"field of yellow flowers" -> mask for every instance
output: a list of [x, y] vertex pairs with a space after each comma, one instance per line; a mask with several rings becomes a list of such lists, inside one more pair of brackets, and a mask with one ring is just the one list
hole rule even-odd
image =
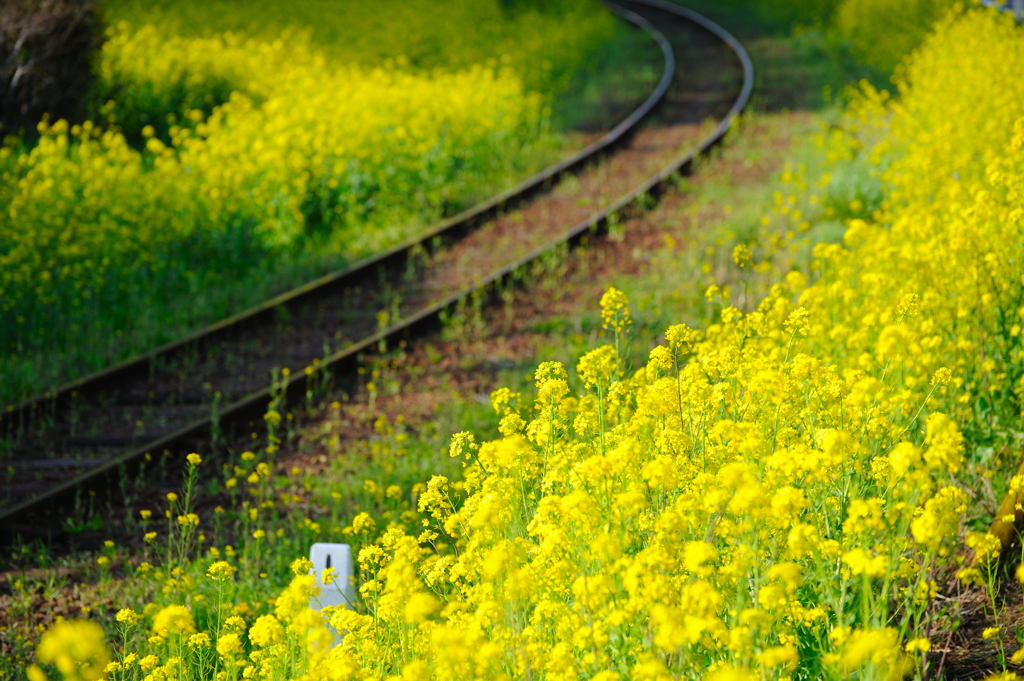
[[[97, 561], [103, 571], [120, 560], [136, 586], [120, 602], [107, 630], [90, 619], [60, 622], [43, 634], [27, 677], [77, 679], [484, 679], [709, 680], [930, 678], [936, 671], [938, 646], [957, 618], [954, 581], [993, 591], [999, 541], [985, 533], [988, 483], [996, 498], [1013, 485], [1022, 434], [1019, 408], [1024, 382], [1024, 199], [1023, 43], [1012, 18], [983, 9], [961, 9], [945, 17], [898, 71], [895, 96], [862, 84], [839, 120], [816, 138], [815, 162], [791, 167], [756, 227], [740, 239], [722, 240], [731, 268], [704, 292], [713, 312], [705, 323], [673, 323], [638, 362], [629, 350], [636, 321], [625, 293], [610, 287], [599, 303], [607, 343], [590, 348], [571, 365], [542, 360], [524, 390], [499, 388], [490, 395], [498, 432], [476, 432], [453, 425], [448, 451], [412, 451], [405, 431], [381, 421], [364, 467], [379, 476], [352, 493], [364, 509], [329, 527], [342, 495], [325, 481], [282, 482], [272, 466], [277, 440], [225, 467], [223, 483], [232, 504], [200, 513], [191, 500], [206, 461], [190, 454], [183, 490], [141, 514], [142, 554], [127, 559], [111, 543]], [[308, 606], [318, 593], [308, 562], [278, 549], [342, 535], [358, 549], [357, 607], [319, 613]], [[1000, 640], [996, 666], [1008, 681], [1024, 658], [1024, 640], [1004, 624], [994, 601], [985, 638]], [[293, 580], [277, 594], [261, 589], [271, 561], [292, 560]], [[312, 490], [325, 496], [300, 522], [286, 512]], [[224, 518], [234, 518], [236, 539], [210, 546], [209, 537], [223, 537]], [[430, 479], [414, 479], [409, 457], [437, 471]]]
[[109, 33], [99, 61], [93, 120], [84, 123], [40, 122], [37, 139], [10, 139], [0, 152], [0, 400], [6, 404], [235, 312], [282, 290], [414, 235], [419, 227], [487, 196], [565, 151], [562, 129], [582, 115], [556, 111], [566, 90], [594, 81], [615, 46], [638, 40], [603, 8], [578, 0], [548, 3], [450, 2], [333, 3], [205, 3], [186, 0], [163, 5], [115, 0], [104, 4]]

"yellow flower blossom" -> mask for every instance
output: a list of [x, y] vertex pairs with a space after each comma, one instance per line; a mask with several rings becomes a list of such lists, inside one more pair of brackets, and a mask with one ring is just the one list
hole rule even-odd
[[187, 607], [180, 605], [169, 605], [159, 610], [153, 617], [152, 631], [157, 635], [164, 636], [191, 634], [195, 632], [195, 624], [191, 612]]
[[[83, 620], [60, 621], [48, 629], [41, 638], [36, 651], [36, 660], [40, 663], [55, 666], [65, 681], [93, 681], [102, 678], [110, 658], [102, 628], [94, 622]], [[39, 675], [38, 667], [33, 667]]]
[[600, 305], [602, 328], [622, 332], [632, 323], [629, 311], [629, 300], [623, 292], [613, 287], [609, 287], [601, 296]]

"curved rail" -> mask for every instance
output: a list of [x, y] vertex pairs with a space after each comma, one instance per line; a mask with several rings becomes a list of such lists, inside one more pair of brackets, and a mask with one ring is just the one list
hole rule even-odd
[[[567, 159], [530, 178], [515, 188], [440, 224], [423, 237], [412, 240], [342, 271], [322, 278], [270, 300], [261, 305], [159, 349], [63, 387], [57, 393], [11, 408], [6, 419], [23, 418], [35, 410], [57, 407], [78, 392], [117, 382], [125, 377], [146, 372], [162, 357], [208, 342], [275, 313], [281, 307], [327, 291], [338, 292], [341, 283], [377, 270], [383, 265], [408, 258], [412, 251], [435, 239], [450, 240], [480, 224], [483, 220], [543, 189], [554, 180], [623, 141], [662, 101], [675, 74], [675, 56], [667, 38], [638, 13], [612, 4], [612, 11], [651, 34], [663, 53], [664, 71], [655, 89], [641, 105], [604, 137]], [[736, 57], [742, 69], [742, 84], [729, 110], [714, 129], [697, 144], [609, 206], [558, 235], [521, 258], [478, 281], [324, 358], [320, 367], [338, 374], [355, 367], [360, 354], [385, 342], [409, 336], [433, 323], [472, 295], [493, 291], [514, 273], [562, 245], [573, 245], [590, 232], [606, 230], [611, 218], [663, 190], [671, 177], [690, 170], [695, 160], [720, 143], [748, 103], [753, 89], [753, 65], [744, 47], [722, 27], [694, 11], [660, 0], [629, 0], [631, 4], [659, 10], [695, 24], [721, 40]], [[208, 438], [214, 429], [213, 418], [205, 418], [117, 456], [8, 509], [0, 510], [0, 521], [6, 531], [13, 520], [101, 479], [149, 453], [175, 449]], [[232, 403], [218, 412], [218, 426], [258, 422], [273, 397], [269, 386]], [[302, 371], [278, 383], [276, 398], [290, 401], [305, 395], [310, 386], [310, 377]]]
[[427, 247], [438, 239], [449, 241], [462, 235], [474, 227], [545, 189], [558, 179], [576, 170], [625, 141], [662, 101], [675, 74], [675, 56], [666, 38], [645, 19], [634, 12], [612, 5], [611, 9], [625, 20], [646, 31], [662, 52], [663, 60], [662, 74], [654, 89], [641, 104], [603, 136], [566, 158], [544, 169], [515, 186], [434, 225], [423, 234], [413, 237], [379, 253], [364, 258], [340, 270], [330, 273], [271, 298], [255, 306], [166, 344], [65, 384], [55, 389], [8, 407], [0, 415], [0, 434], [9, 425], [25, 419], [33, 413], [61, 407], [73, 396], [81, 396], [84, 392], [98, 390], [131, 376], [145, 374], [156, 361], [238, 330], [241, 326], [262, 320], [284, 305], [294, 304], [310, 297], [341, 288], [354, 279], [362, 277], [398, 260], [406, 258], [414, 249]]

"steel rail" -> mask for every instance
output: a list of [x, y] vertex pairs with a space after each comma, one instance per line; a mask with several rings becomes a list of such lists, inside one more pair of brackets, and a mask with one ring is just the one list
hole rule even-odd
[[[542, 191], [561, 177], [573, 172], [625, 142], [663, 100], [675, 75], [675, 55], [667, 39], [644, 18], [626, 9], [612, 5], [612, 11], [647, 33], [662, 54], [662, 72], [658, 82], [642, 103], [610, 130], [589, 145], [505, 191], [431, 227], [424, 233], [346, 267], [271, 298], [260, 304], [167, 344], [66, 384], [57, 389], [7, 408], [0, 416], [0, 434], [30, 422], [33, 416], [46, 416], [67, 408], [72, 400], [86, 398], [134, 378], [150, 374], [158, 362], [168, 360], [229, 336], [233, 336], [278, 314], [279, 310], [325, 296], [368, 278], [389, 267], [403, 264], [416, 249], [428, 250], [431, 244], [454, 241], [489, 219]], [[192, 422], [162, 437], [126, 451], [63, 482], [0, 511], [0, 534], [14, 518], [101, 478], [110, 472], [150, 452], [160, 452], [188, 439], [200, 438], [211, 429], [210, 420], [204, 418]], [[221, 411], [218, 420], [223, 423], [250, 413], [270, 397], [267, 390], [244, 396]], [[404, 320], [370, 338], [359, 341], [327, 359], [325, 365], [339, 367], [343, 356], [353, 357], [382, 340], [393, 337]], [[296, 382], [294, 377], [288, 384], [290, 395]]]
[[276, 310], [343, 288], [407, 257], [415, 249], [427, 248], [438, 239], [449, 241], [458, 238], [485, 221], [539, 193], [562, 177], [577, 170], [624, 142], [654, 110], [664, 97], [675, 73], [675, 58], [667, 39], [638, 14], [611, 5], [612, 11], [646, 32], [661, 50], [664, 62], [661, 77], [649, 96], [626, 117], [601, 137], [573, 154], [524, 180], [515, 186], [434, 225], [425, 231], [379, 253], [368, 256], [340, 270], [329, 273], [271, 298], [257, 305], [146, 352], [122, 361], [112, 366], [66, 383], [57, 388], [7, 407], [0, 415], [0, 434], [13, 423], [22, 422], [33, 413], [61, 408], [73, 397], [97, 391], [130, 377], [146, 374], [157, 360], [163, 360], [237, 332], [274, 314]]
[[[721, 143], [749, 102], [754, 82], [753, 64], [743, 45], [717, 23], [691, 10], [662, 0], [630, 0], [629, 4], [661, 11], [697, 25], [724, 42], [741, 66], [742, 82], [732, 105], [716, 127], [691, 148], [609, 206], [578, 223], [511, 264], [506, 265], [475, 284], [462, 289], [329, 356], [322, 360], [321, 368], [339, 375], [356, 367], [360, 354], [386, 342], [409, 337], [426, 327], [436, 325], [442, 316], [477, 293], [494, 294], [513, 274], [562, 246], [576, 246], [587, 234], [605, 232], [611, 219], [632, 206], [641, 206], [647, 197], [657, 198], [674, 176], [691, 171], [695, 161]], [[162, 353], [189, 346], [266, 315], [282, 305], [303, 298], [324, 287], [337, 288], [337, 282], [357, 272], [366, 272], [408, 254], [412, 248], [430, 239], [470, 229], [483, 218], [535, 192], [559, 176], [575, 168], [622, 140], [662, 101], [675, 74], [675, 55], [667, 38], [640, 15], [624, 7], [609, 4], [615, 13], [647, 31], [663, 51], [664, 70], [657, 86], [644, 103], [605, 136], [578, 153], [510, 190], [462, 214], [442, 223], [425, 237], [403, 244], [340, 273], [332, 274], [268, 301], [262, 305], [153, 352], [66, 386], [50, 400], [70, 397], [71, 393], [96, 380], [113, 381], [118, 377], [146, 369]], [[76, 490], [101, 481], [106, 476], [151, 452], [155, 454], [205, 440], [212, 432], [212, 420], [202, 418], [166, 436], [137, 447], [0, 513], [0, 534], [8, 534], [13, 521], [34, 510], [56, 502]], [[270, 385], [232, 403], [220, 411], [218, 422], [222, 427], [259, 422], [273, 397]], [[309, 387], [309, 376], [299, 371], [279, 383], [277, 397], [289, 402], [304, 395]]]

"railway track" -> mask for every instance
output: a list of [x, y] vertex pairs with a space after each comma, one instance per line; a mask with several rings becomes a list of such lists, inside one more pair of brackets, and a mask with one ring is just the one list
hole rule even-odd
[[[41, 527], [53, 532], [61, 505], [82, 492], [109, 486], [118, 474], [145, 459], [207, 448], [218, 434], [246, 432], [262, 420], [271, 401], [295, 404], [329, 375], [351, 381], [361, 353], [422, 332], [474, 296], [489, 295], [543, 256], [606, 228], [612, 217], [642, 204], [721, 141], [747, 103], [753, 87], [753, 67], [743, 46], [722, 28], [697, 13], [661, 0], [633, 0], [612, 8], [627, 21], [646, 31], [662, 52], [662, 75], [651, 94], [617, 126], [586, 148], [502, 194], [435, 227], [424, 236], [284, 294], [190, 336], [6, 410], [0, 417], [0, 436], [9, 446], [0, 460], [0, 531], [5, 537], [39, 536]], [[710, 113], [717, 124], [693, 144], [682, 131]], [[575, 191], [559, 191], [554, 183], [571, 175]]]

